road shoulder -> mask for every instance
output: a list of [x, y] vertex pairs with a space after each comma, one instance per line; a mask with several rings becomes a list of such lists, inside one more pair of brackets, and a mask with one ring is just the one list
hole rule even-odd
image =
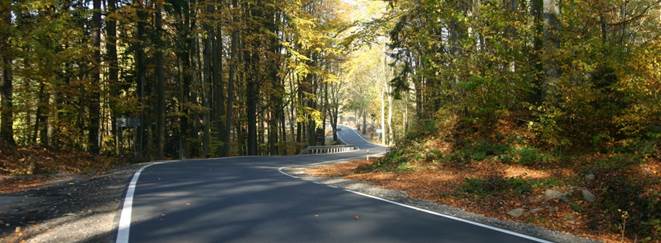
[[[384, 201], [390, 201], [401, 206], [408, 206], [419, 211], [430, 211], [430, 213], [445, 215], [450, 217], [473, 222], [477, 225], [484, 225], [504, 230], [518, 233], [555, 242], [595, 242], [595, 241], [575, 236], [568, 233], [549, 230], [533, 225], [497, 219], [466, 211], [462, 209], [428, 201], [411, 198], [406, 193], [402, 191], [383, 188], [372, 184], [339, 177], [317, 177], [306, 173], [306, 169], [316, 166], [317, 165], [302, 165], [304, 166], [286, 167], [281, 169], [281, 172], [300, 179], [336, 188], [340, 188], [357, 194], [378, 199]], [[351, 161], [339, 161], [328, 163], [331, 164], [348, 163]]]
[[101, 175], [87, 176], [77, 176], [62, 182], [21, 192], [0, 194], [0, 197], [12, 202], [0, 208], [0, 242], [20, 242], [24, 240], [30, 242], [112, 242], [115, 237], [120, 208], [123, 201], [126, 185], [135, 171], [143, 165], [137, 164], [114, 169]]

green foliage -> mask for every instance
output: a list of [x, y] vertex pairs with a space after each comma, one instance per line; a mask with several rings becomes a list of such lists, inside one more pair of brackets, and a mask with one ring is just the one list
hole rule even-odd
[[408, 166], [404, 164], [408, 164], [409, 160], [408, 156], [404, 153], [407, 153], [402, 149], [395, 149], [390, 152], [386, 154], [383, 158], [378, 159], [375, 163], [372, 163], [369, 167], [364, 169], [371, 170], [392, 171], [396, 171], [402, 168], [407, 168]]
[[507, 152], [499, 155], [497, 157], [498, 160], [504, 163], [515, 163], [523, 165], [536, 165], [546, 163], [550, 163], [558, 161], [558, 158], [550, 153], [546, 152], [534, 147], [528, 146], [521, 146], [519, 147], [514, 147], [510, 148]]
[[469, 153], [465, 150], [457, 150], [448, 154], [440, 160], [454, 165], [464, 165], [470, 162], [471, 162], [472, 158], [470, 153]]
[[457, 148], [453, 151], [445, 156], [441, 156], [440, 160], [449, 163], [453, 164], [458, 165], [466, 164], [472, 161], [479, 161], [487, 159], [491, 157], [501, 155], [506, 152], [508, 147], [505, 145], [493, 143], [483, 140], [470, 144], [460, 148]]
[[[600, 187], [603, 190], [598, 199], [597, 205], [600, 207], [592, 209], [604, 212], [605, 219], [598, 218], [594, 220], [606, 220], [610, 222], [618, 222], [609, 226], [614, 231], [620, 230], [617, 225], [627, 224], [625, 234], [635, 237], [649, 240], [658, 238], [661, 234], [659, 222], [661, 221], [661, 193], [657, 191], [650, 191], [648, 187], [651, 178], [635, 178], [627, 177], [625, 173], [617, 172], [611, 172], [602, 179]], [[628, 217], [626, 219], [621, 217], [622, 211], [626, 211]]]
[[424, 160], [430, 162], [434, 162], [442, 158], [443, 158], [443, 154], [440, 150], [436, 149], [432, 149], [427, 152], [426, 152]]
[[512, 193], [516, 195], [526, 195], [532, 193], [533, 186], [530, 181], [519, 177], [513, 177], [507, 178], [497, 175], [493, 175], [484, 179], [466, 178], [461, 188], [461, 191], [470, 194], [481, 196], [486, 196], [494, 194], [507, 193]]
[[616, 154], [606, 158], [596, 160], [585, 166], [583, 170], [587, 173], [594, 173], [600, 175], [605, 175], [612, 172], [617, 171], [624, 171], [633, 165], [642, 163], [640, 157], [629, 154]]

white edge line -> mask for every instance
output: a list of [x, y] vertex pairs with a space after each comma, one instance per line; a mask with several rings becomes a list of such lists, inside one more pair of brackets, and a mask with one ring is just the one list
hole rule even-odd
[[[132, 209], [134, 193], [137, 186], [138, 180], [143, 170], [149, 167], [156, 165], [176, 162], [185, 161], [183, 160], [169, 160], [163, 161], [153, 162], [145, 165], [138, 169], [134, 174], [127, 188], [123, 205], [121, 211], [117, 231], [116, 243], [129, 243], [130, 224], [131, 226]], [[191, 159], [186, 161], [207, 160], [213, 160], [233, 158], [240, 157], [255, 157], [253, 156], [237, 156], [235, 157], [209, 158], [210, 159]]]
[[[469, 224], [485, 228], [507, 234], [530, 240], [537, 242], [544, 243], [552, 243], [554, 242], [542, 239], [508, 230], [472, 221], [454, 216], [448, 215], [417, 207], [393, 201], [375, 196], [351, 190], [347, 189], [342, 190], [358, 195], [374, 199], [407, 208], [426, 213]], [[287, 173], [283, 171], [286, 167], [281, 167], [277, 170], [281, 173], [292, 178], [301, 179], [300, 177], [294, 176]], [[329, 163], [332, 162], [342, 161], [340, 160], [336, 160], [332, 161], [325, 161]], [[312, 183], [323, 185], [322, 183], [317, 182]], [[324, 185], [331, 187], [333, 187], [329, 185], [323, 184]]]
[[504, 229], [480, 223], [461, 218], [432, 211], [401, 203], [378, 197], [347, 189], [344, 189], [345, 191], [385, 202], [404, 207], [422, 212], [454, 220], [485, 228], [504, 233], [530, 240], [542, 243], [553, 243], [550, 241], [546, 240], [527, 235]]
[[116, 243], [128, 243], [129, 238], [130, 226], [131, 222], [133, 198], [137, 182], [141, 173], [144, 169], [158, 163], [152, 163], [144, 166], [137, 170], [134, 174], [129, 184], [127, 189], [125, 198], [119, 220], [117, 234]]

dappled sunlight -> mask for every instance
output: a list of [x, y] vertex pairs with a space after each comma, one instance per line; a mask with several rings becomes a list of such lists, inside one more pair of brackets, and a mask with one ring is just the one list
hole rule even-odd
[[652, 242], [661, 236], [659, 193], [661, 189], [661, 42], [660, 35], [661, 7], [659, 0], [487, 1], [421, 0], [229, 0], [225, 1], [155, 0], [2, 0], [0, 6], [0, 192], [9, 206], [0, 206], [0, 230], [8, 232], [26, 224], [36, 241], [110, 241], [116, 215], [109, 208], [123, 205], [118, 243], [125, 240], [163, 242], [203, 241], [271, 242], [504, 241], [526, 240], [526, 236], [464, 224], [352, 190], [373, 187], [375, 192], [391, 191], [404, 198], [451, 206], [499, 219], [524, 223], [602, 240]]

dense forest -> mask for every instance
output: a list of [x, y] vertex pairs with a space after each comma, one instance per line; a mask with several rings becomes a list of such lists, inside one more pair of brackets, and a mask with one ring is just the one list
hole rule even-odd
[[[383, 18], [365, 25], [389, 33], [389, 55], [396, 73], [391, 83], [394, 96], [414, 103], [415, 119], [406, 140], [401, 140], [385, 158], [369, 166], [374, 173], [395, 172], [398, 180], [412, 173], [409, 183], [437, 186], [414, 187], [413, 192], [449, 204], [464, 200], [461, 205], [484, 213], [501, 212], [508, 217], [569, 231], [588, 234], [617, 234], [608, 241], [642, 241], [657, 242], [661, 237], [661, 177], [659, 173], [661, 154], [661, 5], [658, 0], [570, 1], [545, 0], [463, 1], [428, 1], [402, 0], [391, 2], [390, 10]], [[563, 204], [541, 203], [535, 197], [541, 194], [547, 196], [556, 192], [566, 193]], [[442, 189], [454, 186], [429, 174], [430, 167], [441, 179], [454, 174], [465, 174], [466, 178], [457, 179], [456, 190], [447, 192]], [[564, 212], [544, 211], [550, 204]], [[429, 179], [418, 179], [424, 174]]]
[[166, 157], [203, 157], [245, 154], [292, 154], [302, 146], [324, 143], [322, 131], [326, 124], [336, 124], [339, 103], [330, 101], [329, 94], [337, 93], [338, 85], [333, 85], [342, 53], [333, 36], [348, 24], [337, 21], [332, 1], [270, 1], [216, 0], [198, 1], [48, 0], [2, 1], [1, 49], [3, 62], [2, 123], [2, 138], [6, 144], [39, 145], [59, 150], [77, 150], [116, 155], [132, 155], [144, 159], [158, 159]]
[[541, 0], [523, 1], [398, 1], [391, 12], [397, 20], [390, 32], [391, 41], [390, 45], [401, 71], [393, 81], [394, 89], [400, 93], [413, 89], [418, 121], [437, 122], [456, 115], [477, 133], [486, 134], [492, 133], [499, 119], [504, 119], [519, 127], [526, 127], [537, 145], [563, 149], [593, 148], [613, 149], [617, 147], [629, 147], [659, 140], [661, 119], [660, 73], [659, 60], [661, 56], [659, 1], [563, 1]]
[[[0, 0], [0, 68], [1, 72], [0, 153], [1, 174], [31, 174], [32, 170], [13, 170], [9, 164], [22, 163], [38, 149], [78, 155], [105, 156], [124, 161], [144, 161], [171, 158], [202, 158], [241, 155], [282, 155], [298, 153], [303, 147], [337, 142], [338, 123], [353, 126], [373, 141], [392, 146], [387, 156], [359, 171], [414, 172], [418, 168], [465, 172], [481, 165], [543, 171], [553, 174], [543, 181], [498, 175], [459, 182], [473, 192], [498, 191], [522, 185], [537, 189], [580, 188], [599, 200], [591, 204], [565, 206], [566, 210], [590, 219], [584, 231], [617, 232], [624, 239], [657, 241], [661, 236], [661, 164], [661, 0], [393, 0], [387, 1], [345, 0]], [[526, 198], [516, 193], [498, 199]], [[499, 200], [474, 200], [470, 202], [493, 203]]]

